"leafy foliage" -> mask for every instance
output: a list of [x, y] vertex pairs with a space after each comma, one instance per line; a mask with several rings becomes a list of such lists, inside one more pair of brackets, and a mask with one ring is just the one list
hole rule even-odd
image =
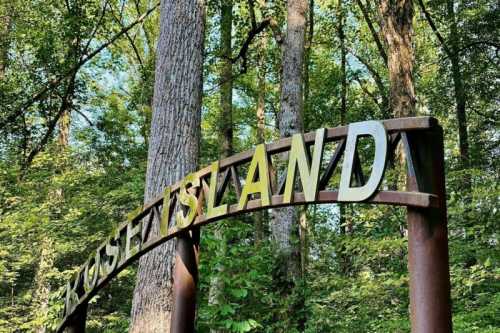
[[[0, 123], [0, 183], [0, 332], [31, 332], [43, 326], [55, 328], [60, 304], [56, 302], [67, 280], [114, 227], [142, 202], [153, 89], [158, 16], [154, 13], [76, 71], [71, 97], [65, 96], [72, 83], [67, 77], [27, 107], [21, 107], [49, 82], [68, 72], [83, 57], [149, 9], [149, 1], [29, 1], [10, 0], [0, 3]], [[341, 220], [337, 205], [308, 206], [309, 250], [307, 270], [292, 292], [283, 297], [286, 286], [277, 278], [275, 249], [266, 228], [264, 241], [256, 242], [253, 214], [203, 228], [197, 330], [228, 332], [410, 332], [405, 209], [392, 207], [346, 206]], [[463, 77], [466, 84], [470, 158], [469, 168], [461, 166], [450, 62], [421, 12], [415, 18], [416, 84], [419, 114], [437, 116], [445, 131], [448, 218], [454, 330], [458, 332], [500, 332], [499, 160], [498, 105], [498, 4], [489, 0], [455, 2]], [[240, 59], [233, 65], [234, 87], [233, 110], [235, 150], [241, 151], [256, 144], [259, 58], [264, 52], [266, 76], [266, 140], [278, 137], [275, 120], [279, 107], [280, 45], [267, 29], [250, 44], [247, 71], [242, 70]], [[316, 0], [314, 34], [309, 67], [310, 92], [304, 116], [306, 130], [337, 126], [340, 121], [340, 51], [336, 36], [337, 23], [336, 0]], [[388, 88], [387, 71], [356, 1], [345, 1], [348, 52], [348, 122], [386, 117], [383, 100]], [[219, 2], [208, 2], [201, 155], [203, 165], [219, 157], [219, 75], [220, 57], [218, 29]], [[90, 305], [88, 328], [90, 332], [127, 332], [135, 275], [134, 266], [120, 274]], [[237, 54], [251, 27], [247, 2], [238, 2], [234, 8], [233, 54]], [[71, 128], [69, 146], [61, 146], [56, 138], [58, 126], [49, 134], [50, 124], [66, 100], [70, 101]], [[450, 37], [450, 21], [443, 2], [425, 2], [445, 40]], [[269, 2], [266, 8], [257, 7], [257, 20], [270, 16], [283, 28], [285, 18], [284, 1]], [[209, 302], [211, 282], [216, 277], [222, 280], [221, 301], [215, 304]], [[27, 169], [26, 156], [41, 143], [48, 132], [47, 141]], [[225, 252], [215, 236], [217, 228], [223, 228]], [[288, 316], [290, 308], [301, 299], [304, 303], [294, 316]], [[370, 16], [376, 21], [376, 9], [370, 8]], [[465, 188], [463, 179], [470, 179], [470, 189]], [[22, 110], [18, 118], [7, 120]]]

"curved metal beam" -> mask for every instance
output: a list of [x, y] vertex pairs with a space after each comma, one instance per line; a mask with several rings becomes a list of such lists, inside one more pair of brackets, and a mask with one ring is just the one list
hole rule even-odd
[[[116, 260], [104, 274], [101, 271], [106, 264], [94, 259], [93, 263], [94, 273], [99, 276], [89, 288], [88, 279], [92, 258], [76, 274], [72, 284], [68, 284], [66, 295], [68, 299], [64, 317], [56, 332], [61, 332], [85, 310], [90, 299], [114, 277], [134, 261], [146, 253], [163, 243], [188, 231], [206, 224], [215, 222], [231, 216], [267, 209], [291, 205], [337, 203], [339, 195], [338, 191], [326, 190], [324, 188], [333, 173], [332, 169], [337, 164], [339, 156], [336, 155], [334, 165], [328, 167], [323, 176], [318, 176], [322, 183], [318, 190], [315, 201], [306, 200], [303, 193], [292, 193], [291, 203], [284, 203], [284, 199], [279, 189], [272, 191], [268, 205], [262, 206], [261, 200], [253, 198], [243, 206], [236, 204], [230, 204], [224, 214], [209, 218], [203, 211], [201, 203], [211, 190], [205, 181], [214, 171], [214, 166], [208, 166], [189, 176], [199, 180], [198, 191], [186, 190], [184, 181], [179, 181], [170, 187], [168, 191], [169, 203], [176, 200], [176, 193], [183, 189], [185, 195], [196, 195], [198, 199], [197, 214], [192, 223], [181, 229], [168, 223], [174, 214], [175, 202], [169, 206], [166, 216], [168, 216], [163, 233], [149, 237], [152, 223], [156, 223], [166, 215], [159, 211], [165, 200], [162, 195], [148, 204], [131, 220], [121, 224], [111, 240], [106, 241], [97, 251], [96, 258], [108, 250], [109, 242], [115, 242]], [[363, 203], [405, 206], [421, 209], [439, 208], [443, 200], [433, 193], [390, 191], [377, 191]], [[217, 199], [211, 204], [219, 204], [231, 177], [237, 192], [241, 192], [236, 167], [251, 161], [255, 153], [253, 149], [232, 156], [219, 161], [217, 170], [224, 171], [223, 184], [212, 190], [212, 195], [217, 192]], [[413, 118], [400, 118], [381, 121], [389, 136], [399, 137], [398, 133], [425, 131], [439, 127], [437, 121], [430, 117], [417, 117]], [[266, 159], [272, 155], [289, 151], [292, 145], [292, 138], [285, 138], [265, 146]], [[348, 126], [326, 129], [324, 138], [325, 142], [339, 141], [343, 144], [348, 133]], [[315, 144], [316, 132], [303, 134], [303, 141], [306, 146]], [[120, 254], [119, 240], [124, 234], [126, 239], [125, 254]], [[408, 159], [410, 174], [413, 169], [412, 160]], [[138, 244], [131, 244], [134, 237], [140, 239]], [[338, 149], [335, 155], [341, 154], [343, 149]], [[396, 144], [390, 144], [391, 149], [395, 149]], [[83, 289], [83, 280], [88, 281]], [[149, 223], [143, 220], [149, 216]]]

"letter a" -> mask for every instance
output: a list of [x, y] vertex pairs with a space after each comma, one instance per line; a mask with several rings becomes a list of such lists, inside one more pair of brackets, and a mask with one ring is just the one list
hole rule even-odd
[[[249, 168], [245, 184], [242, 191], [238, 206], [239, 210], [245, 209], [248, 201], [248, 196], [251, 194], [260, 193], [261, 199], [261, 205], [262, 207], [270, 205], [271, 200], [270, 195], [270, 184], [268, 164], [268, 159], [266, 151], [265, 144], [260, 144], [255, 148], [255, 152]], [[256, 180], [257, 170], [259, 181]]]
[[293, 196], [293, 191], [296, 175], [297, 167], [299, 172], [305, 200], [309, 202], [316, 200], [317, 194], [317, 189], [320, 167], [323, 151], [323, 146], [326, 130], [323, 128], [317, 130], [316, 133], [314, 151], [311, 164], [307, 156], [307, 148], [302, 134], [299, 133], [294, 135], [293, 134], [290, 152], [288, 168], [286, 179], [286, 184], [283, 199], [283, 203], [291, 203]]

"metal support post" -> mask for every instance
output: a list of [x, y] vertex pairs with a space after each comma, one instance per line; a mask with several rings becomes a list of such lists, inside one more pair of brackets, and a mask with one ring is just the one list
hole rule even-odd
[[448, 243], [443, 142], [443, 135], [442, 128], [437, 125], [431, 129], [424, 131], [411, 131], [404, 133], [403, 138], [406, 150], [408, 170], [408, 180], [407, 187], [409, 191], [417, 191], [435, 194], [439, 197], [439, 208], [424, 208], [408, 207], [407, 214], [409, 241], [410, 308], [412, 333], [448, 333], [452, 331]]
[[84, 304], [86, 305], [81, 306], [73, 315], [68, 323], [66, 327], [66, 332], [69, 333], [85, 333], [88, 304]]
[[199, 227], [183, 234], [177, 238], [175, 267], [174, 270], [173, 295], [173, 307], [171, 323], [171, 333], [190, 333], [194, 332], [196, 307], [196, 295], [198, 279], [199, 247], [200, 231]]

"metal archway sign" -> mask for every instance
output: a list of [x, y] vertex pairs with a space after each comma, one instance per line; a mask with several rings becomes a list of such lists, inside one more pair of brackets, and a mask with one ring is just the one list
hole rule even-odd
[[[218, 161], [165, 188], [163, 195], [144, 206], [137, 215], [121, 225], [93, 254], [68, 283], [62, 297], [65, 305], [58, 331], [84, 332], [87, 306], [91, 298], [121, 271], [138, 258], [159, 245], [174, 238], [178, 239], [174, 277], [174, 308], [172, 313], [171, 332], [192, 332], [194, 327], [199, 235], [199, 227], [231, 216], [269, 208], [310, 203], [359, 202], [407, 206], [411, 318], [412, 332], [451, 332], [450, 290], [442, 128], [432, 116], [361, 122], [335, 128], [323, 129], [282, 139], [273, 143], [259, 145], [255, 148]], [[407, 191], [380, 190], [386, 165], [401, 141], [405, 151], [407, 170]], [[370, 136], [374, 144], [373, 163], [368, 178], [363, 174], [358, 149], [358, 138]], [[288, 152], [288, 163], [279, 182], [274, 181], [278, 172], [271, 162], [272, 155]], [[330, 180], [343, 155], [342, 169], [338, 190], [329, 189]], [[336, 142], [336, 148], [328, 161], [323, 161], [325, 146], [327, 142]], [[246, 177], [240, 178], [238, 171], [247, 165]], [[236, 202], [227, 202], [230, 191], [236, 195]]]

